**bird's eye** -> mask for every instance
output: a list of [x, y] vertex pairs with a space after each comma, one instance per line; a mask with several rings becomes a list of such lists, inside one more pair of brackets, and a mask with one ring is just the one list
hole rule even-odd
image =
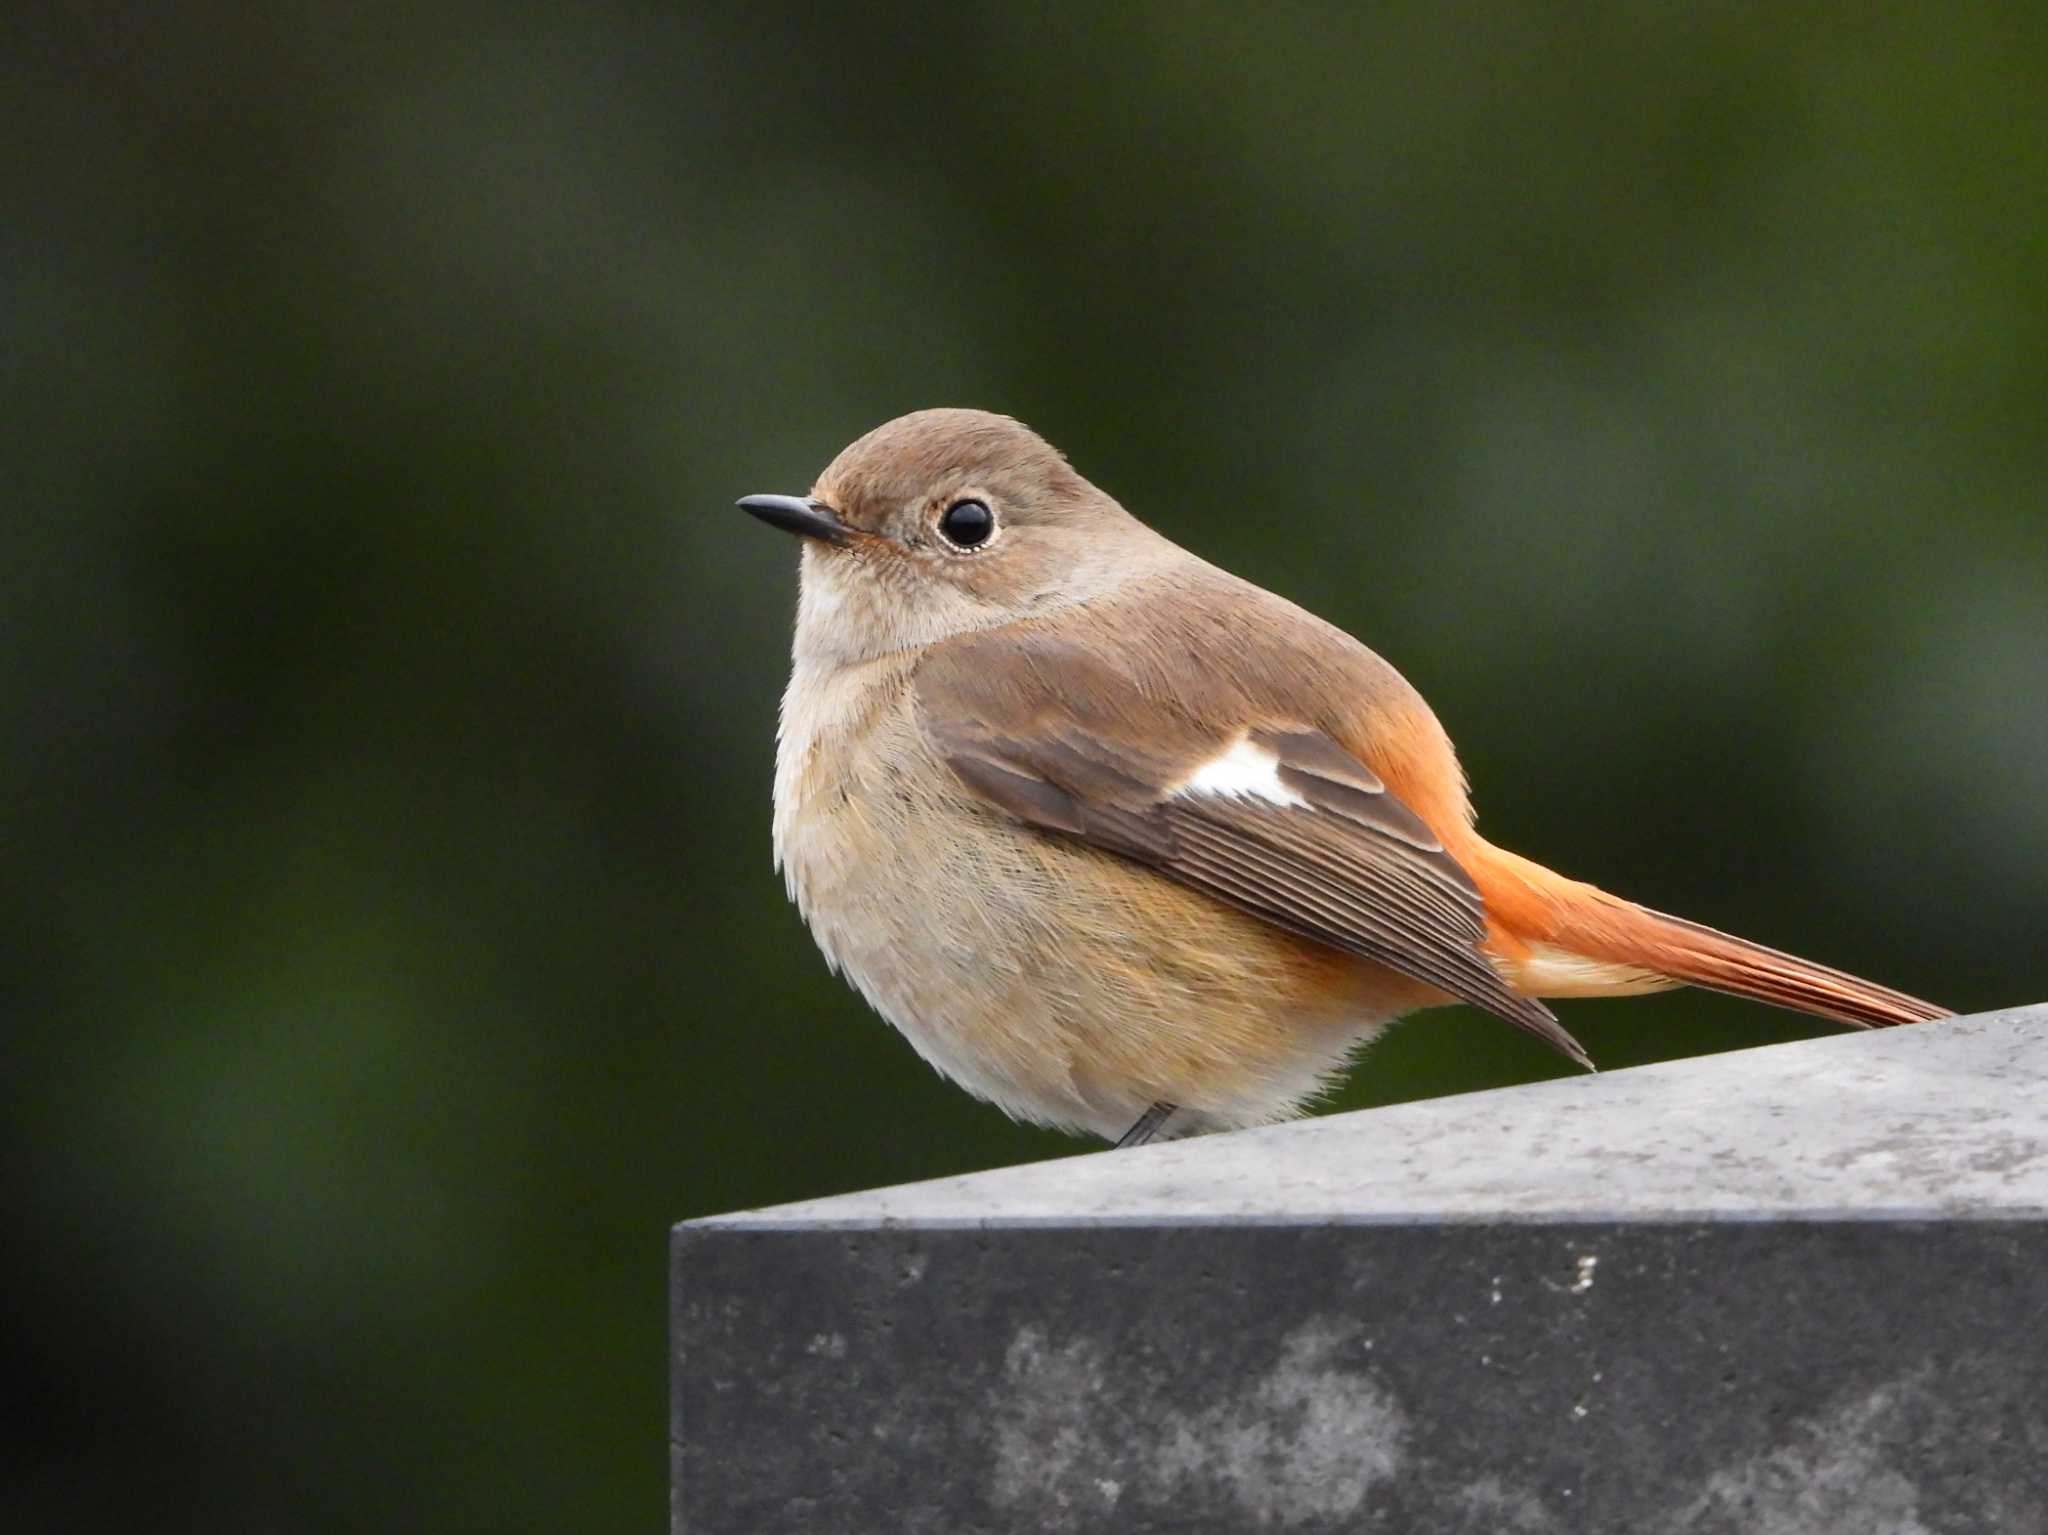
[[939, 530], [950, 543], [962, 549], [971, 549], [986, 543], [995, 530], [995, 519], [989, 507], [981, 500], [966, 499], [953, 503], [939, 519]]

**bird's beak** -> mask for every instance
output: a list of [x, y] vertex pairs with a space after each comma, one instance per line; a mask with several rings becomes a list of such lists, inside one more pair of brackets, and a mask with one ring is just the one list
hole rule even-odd
[[836, 546], [848, 544], [852, 532], [825, 503], [801, 497], [768, 494], [745, 496], [736, 505], [768, 524], [788, 532]]

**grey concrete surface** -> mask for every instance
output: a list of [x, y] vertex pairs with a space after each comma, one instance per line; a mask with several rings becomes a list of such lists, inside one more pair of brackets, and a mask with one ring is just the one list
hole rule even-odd
[[689, 1223], [676, 1229], [673, 1275], [675, 1528], [693, 1535], [779, 1531], [1373, 1531], [1940, 1535], [1951, 1531], [2048, 1532], [2048, 1006], [1875, 1034], [1851, 1035], [1062, 1161]]

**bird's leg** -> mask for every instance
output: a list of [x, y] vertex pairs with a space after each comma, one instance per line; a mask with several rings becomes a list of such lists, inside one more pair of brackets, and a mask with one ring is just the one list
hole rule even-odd
[[1177, 1110], [1177, 1106], [1171, 1103], [1158, 1101], [1153, 1103], [1128, 1131], [1115, 1143], [1116, 1149], [1143, 1145], [1151, 1141]]

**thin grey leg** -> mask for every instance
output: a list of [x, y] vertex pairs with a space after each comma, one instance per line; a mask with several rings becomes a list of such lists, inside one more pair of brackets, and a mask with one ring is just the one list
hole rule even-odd
[[1177, 1110], [1177, 1105], [1165, 1102], [1154, 1102], [1127, 1132], [1115, 1143], [1117, 1149], [1144, 1145], [1153, 1139]]

